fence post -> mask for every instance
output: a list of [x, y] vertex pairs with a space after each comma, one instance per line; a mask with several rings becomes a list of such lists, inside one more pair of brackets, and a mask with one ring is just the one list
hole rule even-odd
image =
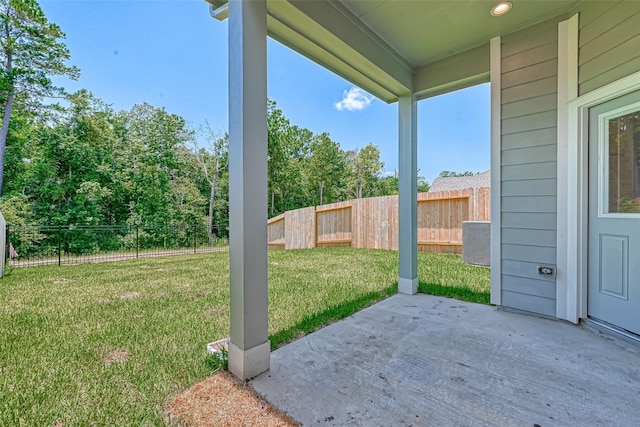
[[62, 226], [58, 226], [58, 266], [62, 265], [61, 264], [61, 257], [62, 235]]
[[[5, 250], [4, 263], [5, 261], [5, 264], [7, 259], [11, 260], [10, 241], [10, 227], [8, 223], [7, 223], [5, 227]], [[0, 215], [2, 215], [1, 212]]]
[[[7, 223], [5, 227], [5, 254], [4, 259], [5, 265], [7, 260], [11, 261], [10, 240], [10, 227], [8, 223]], [[2, 215], [1, 212], [0, 215]]]
[[194, 254], [198, 253], [197, 252], [197, 223], [195, 223], [193, 229], [193, 238], [194, 250]]
[[10, 258], [10, 251], [9, 247], [10, 243], [9, 236], [9, 225], [5, 222], [5, 218], [0, 211], [0, 227], [2, 227], [2, 233], [0, 233], [0, 255], [2, 263], [0, 266], [0, 277], [3, 277], [5, 269], [7, 257], [8, 253]]
[[136, 250], [136, 260], [139, 256], [139, 228], [138, 224], [135, 225], [136, 229], [136, 244], [135, 242]]

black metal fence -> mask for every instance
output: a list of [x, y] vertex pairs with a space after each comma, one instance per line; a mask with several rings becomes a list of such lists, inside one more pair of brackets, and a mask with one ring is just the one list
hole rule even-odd
[[228, 251], [228, 228], [216, 227], [210, 232], [206, 224], [173, 224], [171, 225], [126, 225], [102, 226], [7, 226], [7, 253], [11, 266], [30, 266], [52, 264], [63, 265], [121, 260], [172, 255]]

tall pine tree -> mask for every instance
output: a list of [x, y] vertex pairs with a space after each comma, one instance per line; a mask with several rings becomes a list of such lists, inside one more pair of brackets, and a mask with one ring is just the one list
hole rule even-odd
[[65, 37], [59, 26], [49, 22], [36, 0], [0, 0], [0, 105], [2, 117], [2, 125], [0, 129], [0, 196], [2, 192], [4, 172], [4, 157], [12, 110], [16, 102], [24, 102], [26, 109], [42, 108], [41, 99], [63, 94], [63, 90], [53, 85], [50, 77], [54, 75], [67, 75], [75, 79], [79, 73], [78, 69], [65, 64], [70, 56], [69, 49], [59, 40]]

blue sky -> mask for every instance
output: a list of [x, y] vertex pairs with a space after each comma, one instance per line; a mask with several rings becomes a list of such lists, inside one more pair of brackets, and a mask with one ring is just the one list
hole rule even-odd
[[[147, 102], [184, 117], [195, 127], [208, 121], [214, 129], [222, 133], [228, 129], [227, 58], [228, 50], [227, 23], [209, 17], [208, 6], [203, 0], [79, 0], [39, 0], [49, 20], [58, 24], [67, 35], [66, 42], [72, 54], [71, 63], [81, 69], [82, 74], [77, 82], [57, 82], [69, 90], [86, 88], [116, 109], [127, 109], [137, 103]], [[336, 108], [354, 87], [350, 83], [274, 41], [268, 40], [268, 96], [275, 101], [292, 123], [318, 133], [327, 131], [346, 150], [361, 147], [371, 142], [380, 148], [386, 172], [391, 174], [397, 167], [397, 104], [389, 105], [375, 98], [361, 109]], [[489, 169], [490, 147], [490, 97], [488, 84], [421, 101], [418, 105], [419, 172], [431, 183], [441, 170], [480, 172]], [[358, 106], [348, 101], [344, 106]]]

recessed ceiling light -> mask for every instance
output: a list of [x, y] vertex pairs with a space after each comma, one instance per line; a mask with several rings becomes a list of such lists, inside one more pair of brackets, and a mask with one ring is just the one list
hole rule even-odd
[[512, 3], [510, 2], [501, 2], [494, 6], [491, 11], [491, 15], [495, 16], [499, 16], [507, 13], [512, 7]]

